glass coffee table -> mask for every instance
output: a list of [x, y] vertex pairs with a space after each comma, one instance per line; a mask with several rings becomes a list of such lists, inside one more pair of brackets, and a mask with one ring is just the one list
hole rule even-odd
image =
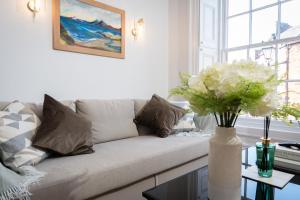
[[[143, 192], [143, 197], [149, 200], [208, 200], [208, 168], [207, 166], [182, 176], [160, 185], [147, 191]], [[279, 189], [268, 185], [244, 178], [242, 178], [241, 187], [241, 200], [255, 200], [262, 199], [266, 200], [265, 196], [268, 195], [272, 197], [267, 199], [282, 200], [300, 200], [300, 176], [298, 173], [283, 189]], [[243, 162], [242, 167], [245, 168], [255, 165], [256, 157], [256, 151], [255, 147], [250, 147], [243, 150]]]

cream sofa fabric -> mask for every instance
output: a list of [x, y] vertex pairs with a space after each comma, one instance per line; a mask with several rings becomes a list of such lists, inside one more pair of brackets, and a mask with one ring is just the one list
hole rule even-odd
[[100, 143], [120, 139], [138, 136], [137, 128], [133, 121], [135, 116], [134, 109], [134, 100], [77, 100], [76, 105], [77, 113], [82, 116], [91, 121], [92, 123], [93, 143]]
[[190, 161], [208, 155], [208, 138], [200, 137], [184, 137], [170, 136], [167, 138], [159, 138], [155, 136], [140, 136], [121, 140], [108, 142], [95, 145], [95, 153], [91, 154], [78, 156], [48, 159], [37, 166], [38, 170], [48, 173], [48, 175], [42, 180], [40, 185], [34, 186], [31, 191], [33, 194], [33, 199], [41, 199], [45, 200], [56, 199], [84, 199], [91, 198], [149, 177], [153, 176], [171, 168], [176, 167]]

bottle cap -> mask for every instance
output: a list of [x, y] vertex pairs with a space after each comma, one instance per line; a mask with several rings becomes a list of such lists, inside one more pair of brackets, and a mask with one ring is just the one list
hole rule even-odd
[[261, 138], [262, 144], [267, 145], [269, 145], [271, 141], [271, 138], [262, 138], [264, 137]]

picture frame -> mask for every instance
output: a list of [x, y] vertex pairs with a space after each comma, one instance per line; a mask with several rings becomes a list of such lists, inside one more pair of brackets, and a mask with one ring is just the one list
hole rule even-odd
[[94, 55], [109, 57], [122, 59], [125, 58], [125, 11], [102, 3], [94, 0], [53, 0], [53, 5], [52, 9], [53, 15], [53, 49], [58, 50]]

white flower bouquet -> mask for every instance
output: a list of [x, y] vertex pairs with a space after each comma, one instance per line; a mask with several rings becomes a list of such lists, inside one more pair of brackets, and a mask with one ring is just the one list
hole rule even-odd
[[252, 62], [241, 61], [230, 64], [214, 65], [195, 76], [192, 76], [188, 74], [180, 74], [181, 85], [171, 90], [171, 95], [181, 96], [188, 100], [193, 111], [202, 115], [213, 113], [216, 119], [218, 126], [223, 127], [234, 127], [235, 124], [240, 112], [243, 111], [249, 113], [254, 116], [265, 116], [271, 114], [273, 110], [278, 107], [278, 98], [276, 90], [278, 85], [280, 82], [277, 78], [275, 71], [268, 67]]

